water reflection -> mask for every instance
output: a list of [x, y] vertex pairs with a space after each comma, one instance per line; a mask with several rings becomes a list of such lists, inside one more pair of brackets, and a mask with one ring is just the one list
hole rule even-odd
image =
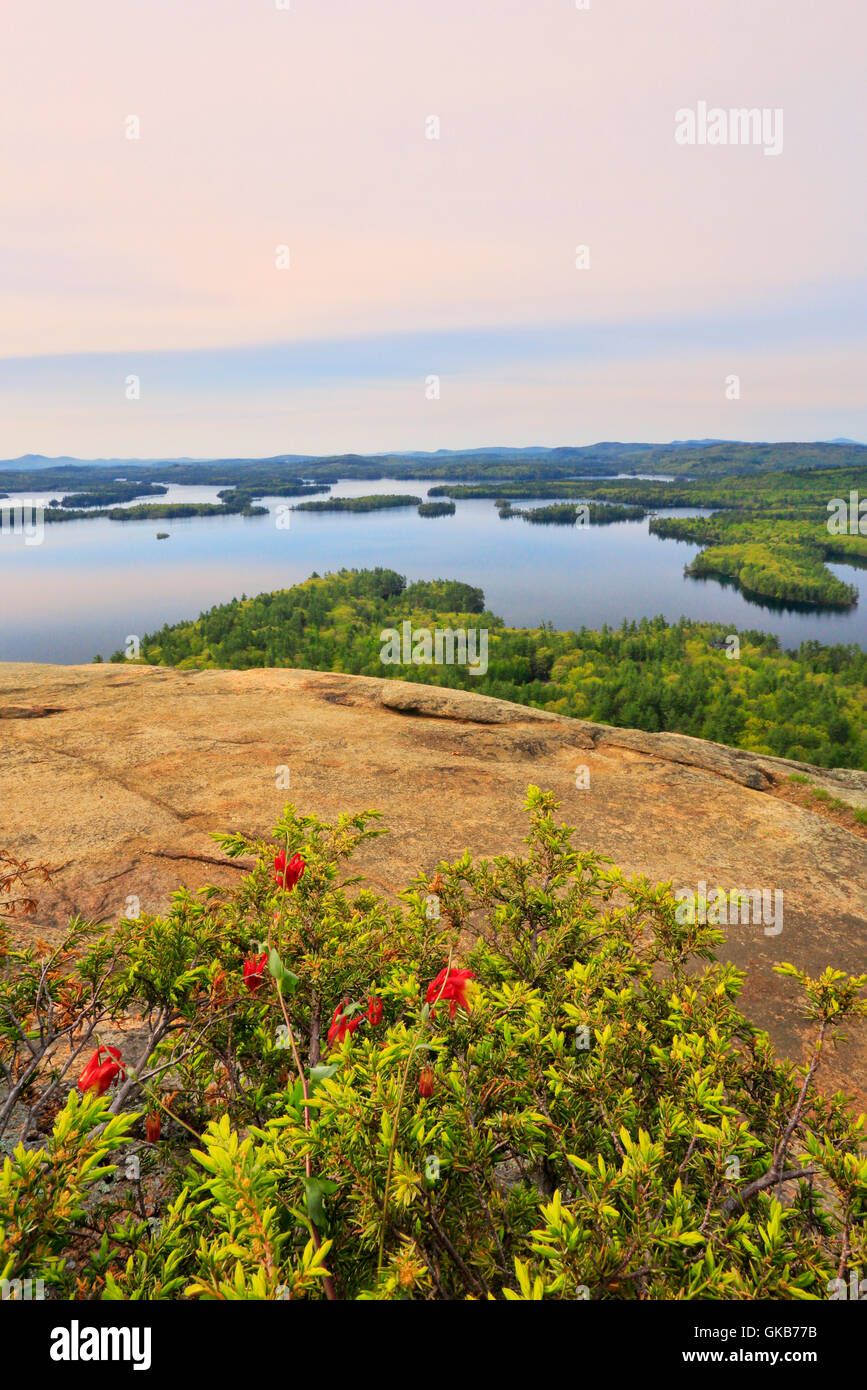
[[[27, 548], [10, 537], [0, 538], [0, 659], [83, 663], [121, 647], [128, 635], [148, 632], [238, 596], [285, 587], [307, 578], [312, 572], [384, 565], [415, 579], [456, 578], [483, 587], [489, 607], [512, 625], [535, 625], [546, 619], [559, 628], [594, 627], [659, 614], [675, 622], [681, 615], [776, 633], [785, 646], [796, 647], [802, 640], [867, 643], [867, 602], [854, 610], [822, 613], [754, 604], [717, 580], [684, 578], [683, 570], [699, 547], [649, 535], [647, 520], [581, 528], [529, 525], [518, 518], [500, 521], [493, 500], [458, 500], [456, 515], [423, 520], [412, 508], [365, 514], [292, 513], [289, 530], [276, 526], [276, 509], [292, 499], [264, 498], [270, 515], [259, 518], [228, 517], [122, 523], [98, 520], [46, 525], [44, 544]], [[373, 491], [427, 495], [428, 481], [389, 480], [344, 482], [332, 488], [333, 495], [356, 496]], [[216, 501], [219, 487], [173, 487], [166, 500]], [[831, 571], [852, 583], [860, 577], [850, 566], [833, 563]], [[169, 531], [169, 540], [156, 541], [156, 531]]]

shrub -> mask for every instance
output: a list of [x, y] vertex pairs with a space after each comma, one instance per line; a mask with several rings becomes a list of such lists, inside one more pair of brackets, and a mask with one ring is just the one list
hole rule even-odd
[[[20, 1139], [0, 1179], [0, 1278], [43, 1278], [52, 1296], [84, 1298], [602, 1299], [825, 1299], [830, 1280], [864, 1264], [867, 1164], [860, 1154], [863, 1120], [816, 1087], [817, 1070], [842, 1021], [865, 1012], [859, 994], [867, 980], [829, 969], [813, 980], [788, 963], [778, 968], [798, 981], [816, 1039], [803, 1068], [776, 1059], [767, 1037], [739, 1013], [742, 973], [714, 958], [722, 938], [712, 926], [678, 922], [670, 887], [624, 876], [610, 861], [574, 848], [551, 795], [529, 788], [526, 854], [473, 863], [470, 854], [414, 881], [395, 906], [345, 874], [355, 848], [381, 831], [371, 811], [328, 824], [287, 807], [271, 842], [216, 836], [230, 859], [254, 858], [236, 888], [176, 892], [168, 912], [94, 931], [75, 922], [71, 938], [44, 961], [31, 948], [6, 949], [0, 992], [1, 1044], [7, 1096], [1, 1122]], [[37, 1128], [66, 1093], [91, 1049], [111, 1036], [121, 1056], [101, 1050], [82, 1080], [102, 1067], [108, 1093], [72, 1090], [46, 1141]]]

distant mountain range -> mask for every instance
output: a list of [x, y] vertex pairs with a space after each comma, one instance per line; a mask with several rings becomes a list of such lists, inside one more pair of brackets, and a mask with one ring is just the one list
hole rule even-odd
[[[133, 468], [183, 464], [248, 465], [324, 463], [337, 465], [342, 462], [356, 464], [365, 461], [397, 460], [411, 462], [479, 459], [483, 461], [531, 458], [559, 462], [589, 457], [614, 459], [639, 454], [653, 455], [685, 450], [708, 449], [721, 446], [741, 449], [754, 447], [741, 441], [704, 438], [660, 443], [607, 441], [581, 446], [490, 446], [468, 449], [440, 449], [433, 451], [382, 451], [377, 453], [336, 455], [284, 454], [262, 458], [173, 456], [158, 458], [107, 458], [85, 459], [72, 456], [51, 457], [39, 454], [29, 454], [0, 461], [0, 469], [22, 471], [64, 468]], [[810, 445], [802, 443], [772, 445], [756, 444], [756, 448], [802, 449], [830, 445], [844, 445], [858, 448], [867, 446], [852, 439], [839, 437]]]
[[[125, 467], [149, 467], [161, 464], [214, 462], [225, 463], [235, 463], [247, 460], [236, 459], [196, 458], [189, 456], [174, 456], [158, 458], [106, 458], [86, 459], [70, 456], [51, 457], [38, 454], [27, 454], [17, 458], [0, 460], [0, 469], [33, 470], [68, 466], [75, 467], [104, 467], [108, 468]], [[287, 455], [275, 459], [255, 460], [263, 462], [306, 462], [315, 456], [310, 455]]]

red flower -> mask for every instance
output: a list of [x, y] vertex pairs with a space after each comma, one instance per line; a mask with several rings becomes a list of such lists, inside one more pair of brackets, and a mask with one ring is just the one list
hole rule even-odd
[[243, 983], [251, 995], [255, 994], [263, 983], [265, 969], [268, 959], [268, 953], [264, 952], [259, 956], [250, 957], [244, 961], [243, 970]]
[[126, 1075], [120, 1063], [121, 1054], [118, 1049], [100, 1045], [85, 1067], [78, 1080], [78, 1088], [83, 1094], [92, 1089], [101, 1097], [117, 1077]]
[[463, 1009], [470, 1012], [470, 1005], [467, 992], [469, 981], [475, 978], [473, 972], [469, 970], [451, 969], [447, 974], [447, 968], [443, 968], [433, 982], [429, 985], [426, 998], [428, 1004], [433, 1004], [437, 999], [448, 1000], [450, 1007], [450, 1017], [454, 1019], [457, 1005], [460, 1004]]
[[287, 890], [292, 890], [297, 885], [307, 865], [299, 853], [295, 853], [287, 865], [286, 852], [281, 850], [274, 859], [274, 878], [278, 885], [283, 887]]
[[161, 1122], [159, 1112], [151, 1112], [146, 1116], [145, 1125], [146, 1138], [148, 1142], [153, 1143], [157, 1142], [160, 1138], [161, 1132]]
[[383, 1002], [379, 997], [370, 995], [367, 1012], [367, 1016], [371, 1025], [375, 1027], [381, 1022], [383, 1013]]
[[433, 1069], [429, 1066], [425, 1066], [420, 1073], [419, 1086], [419, 1096], [426, 1098], [431, 1098], [434, 1092], [434, 1074]]
[[343, 1010], [348, 1002], [345, 998], [342, 1003], [338, 1005], [334, 1012], [327, 1036], [328, 1046], [342, 1043], [347, 1032], [351, 1034], [358, 1028], [363, 1019], [364, 1015], [359, 1015], [351, 1019], [343, 1018]]

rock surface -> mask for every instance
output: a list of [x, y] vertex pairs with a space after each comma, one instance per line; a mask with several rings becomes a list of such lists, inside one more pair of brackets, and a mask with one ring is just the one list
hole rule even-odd
[[[654, 735], [563, 718], [469, 693], [363, 677], [292, 670], [186, 671], [130, 665], [52, 666], [4, 663], [0, 668], [0, 844], [20, 857], [53, 866], [53, 884], [40, 888], [38, 913], [18, 929], [51, 938], [75, 911], [97, 921], [122, 916], [127, 895], [136, 895], [145, 910], [162, 911], [176, 886], [236, 881], [239, 870], [223, 858], [208, 832], [237, 830], [266, 835], [287, 800], [326, 818], [371, 807], [380, 810], [392, 832], [364, 847], [356, 862], [377, 889], [394, 894], [417, 872], [469, 849], [477, 857], [521, 850], [527, 822], [521, 806], [529, 782], [556, 792], [579, 847], [598, 850], [625, 869], [682, 887], [783, 889], [783, 931], [774, 937], [753, 924], [727, 928], [726, 955], [748, 973], [742, 1007], [792, 1060], [801, 1061], [810, 1031], [796, 1011], [797, 990], [771, 968], [787, 959], [817, 975], [827, 964], [853, 972], [865, 969], [867, 939], [867, 843], [855, 824], [843, 825], [822, 807], [796, 804], [787, 777], [800, 766], [677, 735]], [[825, 1082], [867, 1097], [867, 1038], [855, 1025], [824, 1070]], [[815, 783], [849, 805], [867, 806], [867, 773], [807, 770]], [[289, 768], [291, 791], [277, 789], [278, 768]], [[577, 767], [589, 768], [589, 788], [576, 787]]]

